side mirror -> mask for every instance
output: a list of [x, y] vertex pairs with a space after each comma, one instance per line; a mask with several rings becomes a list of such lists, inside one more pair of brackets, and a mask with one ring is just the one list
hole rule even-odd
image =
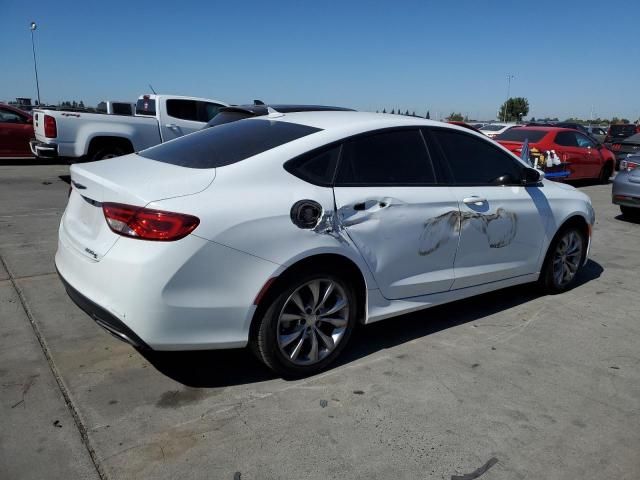
[[536, 185], [542, 181], [543, 175], [540, 171], [532, 168], [524, 168], [522, 175], [522, 184], [526, 186], [527, 185]]

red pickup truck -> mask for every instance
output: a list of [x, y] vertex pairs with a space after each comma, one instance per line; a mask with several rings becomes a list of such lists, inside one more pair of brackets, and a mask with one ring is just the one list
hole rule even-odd
[[24, 158], [33, 157], [29, 146], [29, 142], [34, 136], [34, 131], [31, 115], [21, 110], [6, 104], [0, 103], [0, 158], [6, 159], [11, 158]]

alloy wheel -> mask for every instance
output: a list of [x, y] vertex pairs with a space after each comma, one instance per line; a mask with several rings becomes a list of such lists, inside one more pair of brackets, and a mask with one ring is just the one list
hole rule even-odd
[[288, 361], [296, 365], [312, 365], [321, 361], [334, 351], [345, 335], [349, 321], [349, 301], [344, 289], [334, 280], [327, 278], [320, 278], [308, 282], [297, 288], [286, 300], [278, 318], [277, 327], [277, 338], [278, 348]]
[[558, 287], [562, 288], [569, 284], [574, 278], [579, 268], [583, 255], [583, 240], [579, 233], [573, 229], [564, 234], [558, 243], [553, 258], [553, 277], [555, 282]]

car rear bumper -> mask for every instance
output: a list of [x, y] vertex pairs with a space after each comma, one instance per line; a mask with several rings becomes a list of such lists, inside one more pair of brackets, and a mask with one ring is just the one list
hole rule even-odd
[[62, 227], [55, 259], [56, 267], [71, 298], [99, 324], [117, 337], [135, 346], [157, 350], [187, 350], [237, 348], [246, 346], [255, 307], [252, 302], [265, 283], [278, 269], [279, 265], [192, 235], [175, 242], [149, 242], [121, 237], [100, 261], [95, 261], [80, 253], [69, 241]]
[[58, 158], [58, 148], [56, 144], [48, 144], [34, 139], [29, 142], [30, 149], [34, 156], [41, 158]]
[[640, 208], [640, 183], [636, 183], [629, 180], [629, 174], [626, 172], [620, 172], [613, 181], [612, 192], [612, 201], [614, 204], [631, 207]]

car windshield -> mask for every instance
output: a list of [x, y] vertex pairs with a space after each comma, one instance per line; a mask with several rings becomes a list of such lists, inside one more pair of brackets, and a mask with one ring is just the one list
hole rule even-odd
[[491, 125], [486, 125], [480, 128], [480, 130], [487, 131], [498, 131], [506, 127], [505, 125], [495, 124], [489, 124]]
[[203, 130], [139, 152], [140, 156], [161, 162], [191, 168], [203, 169], [220, 167], [232, 164], [287, 143], [319, 131], [321, 129], [289, 122], [253, 119], [245, 119]]
[[515, 129], [510, 129], [495, 137], [494, 139], [498, 141], [502, 140], [507, 141], [524, 142], [527, 138], [529, 142], [534, 143], [539, 141], [549, 132], [538, 130], [519, 128], [513, 128]]

